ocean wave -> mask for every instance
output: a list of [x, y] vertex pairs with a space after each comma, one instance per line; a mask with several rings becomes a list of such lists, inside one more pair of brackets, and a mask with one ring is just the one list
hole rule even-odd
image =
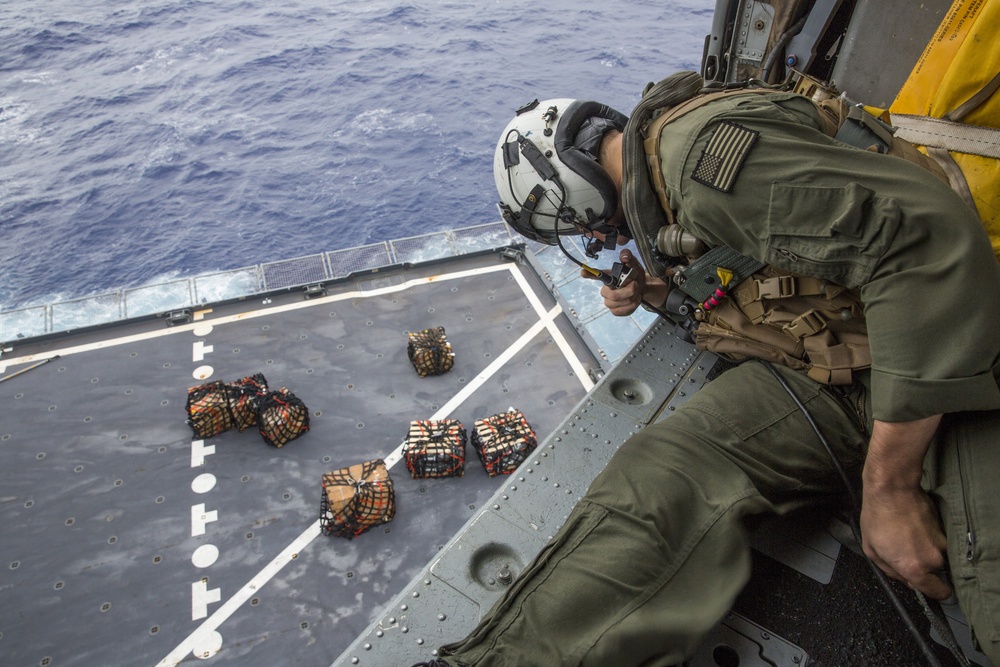
[[0, 145], [7, 144], [31, 144], [36, 142], [42, 134], [42, 129], [31, 122], [33, 115], [32, 106], [24, 101], [9, 97], [2, 97], [0, 101]]
[[46, 11], [4, 10], [0, 36], [0, 227], [1, 308], [147, 283], [156, 276], [194, 274], [279, 259], [352, 246], [496, 219], [491, 158], [497, 135], [517, 106], [534, 97], [561, 95], [599, 99], [625, 111], [635, 104], [644, 84], [683, 67], [696, 67], [715, 0], [637, 1], [616, 9], [599, 0], [552, 0], [540, 22], [537, 4], [529, 0], [482, 3], [459, 0], [436, 6], [396, 0], [337, 4], [307, 0], [280, 7], [264, 0], [158, 0], [137, 6], [82, 0], [47, 3]]

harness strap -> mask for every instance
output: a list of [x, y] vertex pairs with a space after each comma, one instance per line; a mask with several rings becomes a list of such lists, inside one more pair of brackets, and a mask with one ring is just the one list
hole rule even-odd
[[797, 340], [813, 336], [826, 329], [827, 327], [828, 318], [818, 309], [810, 309], [782, 327], [782, 331]]
[[926, 147], [927, 153], [942, 169], [947, 177], [950, 186], [978, 216], [978, 209], [965, 176], [958, 164], [946, 148]]
[[898, 128], [897, 136], [919, 145], [986, 157], [1000, 159], [1000, 129], [966, 124], [947, 119], [901, 114], [893, 114], [893, 123]]
[[892, 143], [893, 135], [890, 129], [858, 105], [847, 105], [844, 120], [835, 138], [846, 143], [869, 151], [873, 145], [879, 153], [886, 153]]
[[[746, 288], [752, 301], [757, 301], [761, 299], [781, 299], [796, 296], [805, 296], [820, 295], [831, 297], [829, 285], [826, 281], [806, 276], [788, 274], [775, 276], [769, 278], [757, 279], [747, 283]], [[840, 292], [842, 288], [834, 291]]]

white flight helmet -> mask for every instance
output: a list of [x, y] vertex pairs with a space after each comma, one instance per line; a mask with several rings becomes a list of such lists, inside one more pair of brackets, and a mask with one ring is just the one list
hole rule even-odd
[[607, 221], [615, 214], [618, 204], [617, 191], [610, 177], [596, 161], [601, 140], [608, 129], [623, 130], [628, 119], [618, 111], [597, 102], [566, 99], [554, 99], [541, 102], [535, 101], [521, 108], [504, 130], [496, 147], [494, 163], [494, 178], [501, 201], [499, 207], [504, 220], [519, 233], [533, 240], [552, 245], [559, 243], [559, 236], [590, 231], [610, 231]]

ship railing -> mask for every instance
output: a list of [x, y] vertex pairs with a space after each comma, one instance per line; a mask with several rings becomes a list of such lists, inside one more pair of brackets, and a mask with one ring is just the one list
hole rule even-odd
[[[147, 316], [181, 313], [190, 308], [286, 289], [303, 288], [400, 264], [417, 263], [495, 249], [526, 241], [520, 237], [513, 237], [508, 226], [500, 221], [380, 242], [187, 278], [183, 278], [0, 313], [0, 342], [7, 342]], [[620, 358], [656, 317], [640, 309], [628, 318], [611, 317], [597, 294], [600, 285], [580, 277], [580, 269], [557, 248], [527, 241], [530, 260], [553, 294], [557, 294], [582, 332], [588, 334], [599, 354], [611, 363]]]
[[206, 304], [299, 286], [303, 286], [346, 277], [354, 273], [369, 271], [397, 264], [427, 261], [510, 245], [515, 242], [506, 224], [500, 221], [327, 252], [125, 289], [13, 310], [0, 313], [0, 341], [10, 341], [66, 331], [160, 313], [167, 313]]

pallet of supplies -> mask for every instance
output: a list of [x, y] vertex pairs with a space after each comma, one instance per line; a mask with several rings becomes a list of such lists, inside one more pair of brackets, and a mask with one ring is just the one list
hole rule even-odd
[[268, 392], [267, 382], [264, 376], [259, 373], [252, 376], [245, 377], [227, 385], [228, 393], [228, 403], [235, 427], [241, 432], [248, 428], [257, 424], [261, 400]]

